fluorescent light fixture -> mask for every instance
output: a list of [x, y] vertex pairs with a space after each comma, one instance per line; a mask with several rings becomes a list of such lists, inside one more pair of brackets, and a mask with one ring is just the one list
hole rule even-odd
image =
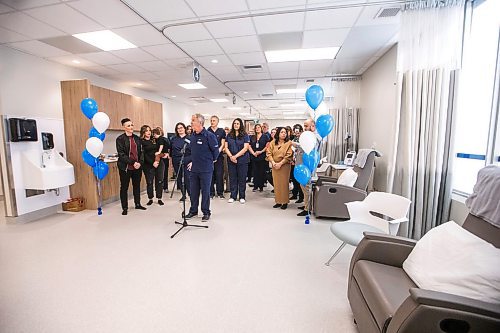
[[74, 34], [73, 37], [77, 38], [85, 42], [105, 51], [120, 50], [124, 49], [137, 48], [137, 46], [133, 44], [116, 34], [109, 30], [103, 30], [101, 31], [90, 32], [86, 33]]
[[213, 59], [212, 58], [211, 63], [217, 64], [219, 61], [217, 59]]
[[228, 110], [241, 110], [241, 107], [227, 107]]
[[81, 62], [80, 61], [75, 59], [76, 60], [72, 60], [72, 63], [76, 64], [80, 64]]
[[228, 100], [224, 98], [213, 98], [215, 99], [210, 99], [211, 102], [217, 103], [221, 103], [228, 102]]
[[188, 84], [177, 84], [181, 87], [185, 89], [191, 90], [200, 89], [206, 89], [206, 87], [200, 83], [190, 83]]
[[295, 49], [283, 50], [265, 51], [265, 55], [268, 63], [297, 61], [334, 59], [336, 55], [340, 48], [338, 47], [326, 47], [324, 48]]
[[305, 93], [306, 89], [307, 88], [295, 88], [293, 89], [276, 89], [276, 93], [279, 94], [292, 94], [301, 93]]

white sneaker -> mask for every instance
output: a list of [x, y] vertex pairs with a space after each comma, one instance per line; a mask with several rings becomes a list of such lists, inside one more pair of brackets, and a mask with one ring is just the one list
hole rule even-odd
[[245, 199], [241, 199], [239, 200], [241, 204], [244, 204], [245, 203]]
[[233, 203], [234, 201], [233, 197], [232, 199], [231, 197], [228, 201], [228, 203]]

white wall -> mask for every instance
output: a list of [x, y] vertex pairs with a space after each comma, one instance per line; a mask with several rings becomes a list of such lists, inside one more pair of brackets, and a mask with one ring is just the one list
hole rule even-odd
[[359, 147], [367, 148], [372, 147], [380, 151], [384, 156], [377, 159], [374, 180], [374, 189], [381, 191], [385, 191], [387, 187], [388, 164], [395, 147], [395, 137], [397, 113], [396, 105], [397, 103], [397, 88], [396, 84], [397, 80], [396, 66], [397, 54], [397, 46], [394, 46], [365, 72], [362, 77], [361, 86], [361, 104], [359, 134]]

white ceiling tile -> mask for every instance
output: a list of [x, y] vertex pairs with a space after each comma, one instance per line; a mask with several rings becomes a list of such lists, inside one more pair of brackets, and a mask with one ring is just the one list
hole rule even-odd
[[168, 70], [172, 68], [165, 63], [161, 61], [151, 61], [147, 62], [139, 62], [135, 64], [149, 71], [157, 71]]
[[2, 0], [2, 2], [9, 6], [18, 10], [23, 10], [36, 7], [59, 3], [59, 1], [57, 0], [6, 0]]
[[118, 57], [123, 59], [129, 62], [142, 62], [158, 60], [155, 57], [150, 54], [139, 48], [134, 48], [136, 49], [129, 49], [113, 51], [111, 53]]
[[96, 21], [107, 28], [114, 28], [130, 26], [144, 24], [144, 20], [141, 18], [125, 5], [118, 0], [79, 0], [81, 1], [68, 2], [68, 5], [76, 9], [82, 13]]
[[217, 41], [219, 44], [227, 54], [234, 53], [238, 53], [257, 52], [261, 51], [259, 40], [255, 34], [251, 36], [236, 37], [217, 39]]
[[135, 26], [113, 29], [113, 32], [124, 38], [135, 45], [140, 47], [144, 46], [157, 45], [167, 43], [168, 41], [163, 34], [154, 28], [147, 24]]
[[97, 52], [81, 54], [79, 56], [100, 65], [108, 65], [124, 63], [127, 61], [117, 57], [110, 52], [106, 52], [102, 51], [103, 52]]
[[69, 34], [73, 34], [94, 31], [101, 30], [104, 28], [99, 24], [65, 4], [56, 5], [31, 9], [25, 11], [25, 13], [57, 28]]
[[196, 16], [186, 3], [182, 0], [155, 1], [133, 0], [127, 0], [127, 3], [136, 10], [150, 22], [156, 22], [171, 21], [183, 19], [195, 18]]
[[179, 43], [179, 46], [185, 50], [189, 55], [194, 56], [198, 56], [217, 55], [223, 52], [214, 40], [206, 40], [204, 41], [199, 41]]
[[21, 41], [25, 41], [31, 39], [31, 38], [22, 35], [12, 31], [0, 27], [0, 43], [9, 43]]
[[266, 63], [266, 60], [262, 52], [254, 52], [250, 53], [228, 54], [229, 57], [235, 65], [243, 65], [258, 64], [262, 64]]
[[247, 0], [250, 10], [254, 10], [274, 8], [280, 8], [292, 6], [302, 6], [306, 5], [307, 1], [308, 0]]
[[175, 26], [168, 28], [163, 31], [165, 34], [167, 36], [177, 43], [181, 42], [205, 40], [212, 39], [212, 37], [204, 26], [200, 22], [195, 24], [186, 25], [180, 26]]
[[357, 7], [355, 8], [346, 8], [329, 10], [321, 11], [311, 11], [306, 13], [305, 24], [305, 30], [333, 29], [334, 28], [349, 28], [353, 26], [360, 13], [362, 8]]
[[205, 0], [185, 0], [195, 12], [199, 17], [206, 16], [218, 15], [223, 14], [230, 14], [237, 13], [248, 12], [248, 8], [245, 0], [213, 0], [209, 1]]
[[340, 28], [338, 29], [314, 30], [304, 32], [303, 43], [303, 48], [313, 48], [335, 46], [341, 46], [346, 38], [351, 28]]
[[21, 12], [14, 12], [0, 15], [0, 26], [1, 26], [10, 30], [35, 39], [40, 39], [53, 37], [65, 35], [65, 33], [52, 27], [33, 18]]
[[137, 73], [144, 72], [146, 71], [142, 68], [134, 64], [117, 64], [115, 65], [111, 65], [107, 66], [107, 67], [118, 71], [122, 73]]
[[[75, 55], [66, 55], [68, 56], [52, 57], [48, 59], [62, 64], [65, 65], [77, 68], [93, 67], [97, 66], [97, 64]], [[79, 62], [78, 64], [73, 63], [75, 60]]]
[[14, 9], [5, 5], [1, 3], [0, 4], [0, 14], [14, 11]]
[[224, 21], [211, 22], [203, 23], [213, 36], [215, 38], [219, 38], [232, 37], [252, 35], [256, 33], [251, 18], [240, 18], [242, 19], [222, 20]]
[[167, 44], [158, 45], [142, 47], [142, 49], [155, 56], [156, 58], [161, 59], [172, 59], [183, 58], [187, 55], [183, 52], [177, 47], [173, 44], [169, 43]]
[[46, 58], [51, 57], [55, 57], [59, 56], [70, 55], [70, 53], [41, 42], [35, 40], [33, 41], [17, 42], [15, 43], [7, 44], [7, 46], [23, 51], [24, 51], [37, 56]]
[[286, 32], [303, 31], [303, 26], [305, 14], [303, 13], [293, 13], [291, 14], [284, 14], [268, 16], [255, 17], [253, 18], [258, 35], [259, 34], [277, 33]]

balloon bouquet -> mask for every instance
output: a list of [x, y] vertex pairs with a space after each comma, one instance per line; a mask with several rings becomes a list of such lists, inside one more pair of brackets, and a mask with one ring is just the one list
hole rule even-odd
[[109, 171], [109, 166], [100, 158], [103, 148], [103, 142], [105, 138], [105, 132], [109, 126], [110, 120], [106, 113], [102, 112], [98, 112], [98, 106], [95, 100], [91, 98], [86, 98], [81, 101], [80, 107], [84, 115], [88, 118], [92, 120], [93, 127], [89, 130], [89, 137], [86, 142], [86, 149], [83, 150], [82, 155], [83, 161], [91, 167], [93, 168], [93, 172], [97, 179], [98, 201], [98, 215], [102, 215], [102, 199], [101, 180], [105, 178]]
[[[296, 165], [294, 169], [294, 177], [301, 185], [305, 186], [310, 183], [311, 179], [315, 172], [321, 158], [320, 153], [322, 145], [329, 133], [333, 130], [334, 124], [333, 118], [329, 113], [328, 107], [323, 103], [324, 91], [319, 85], [312, 85], [307, 89], [305, 97], [308, 104], [312, 109], [311, 116], [315, 121], [316, 125], [317, 134], [310, 131], [306, 131], [301, 134], [299, 138], [299, 142], [300, 146], [304, 152], [303, 157], [303, 164]], [[308, 225], [310, 221], [309, 211], [309, 207], [307, 207], [308, 214], [306, 215], [305, 222]], [[308, 195], [310, 204], [312, 197], [312, 190], [310, 186]], [[316, 139], [318, 134], [321, 138], [321, 140]]]

